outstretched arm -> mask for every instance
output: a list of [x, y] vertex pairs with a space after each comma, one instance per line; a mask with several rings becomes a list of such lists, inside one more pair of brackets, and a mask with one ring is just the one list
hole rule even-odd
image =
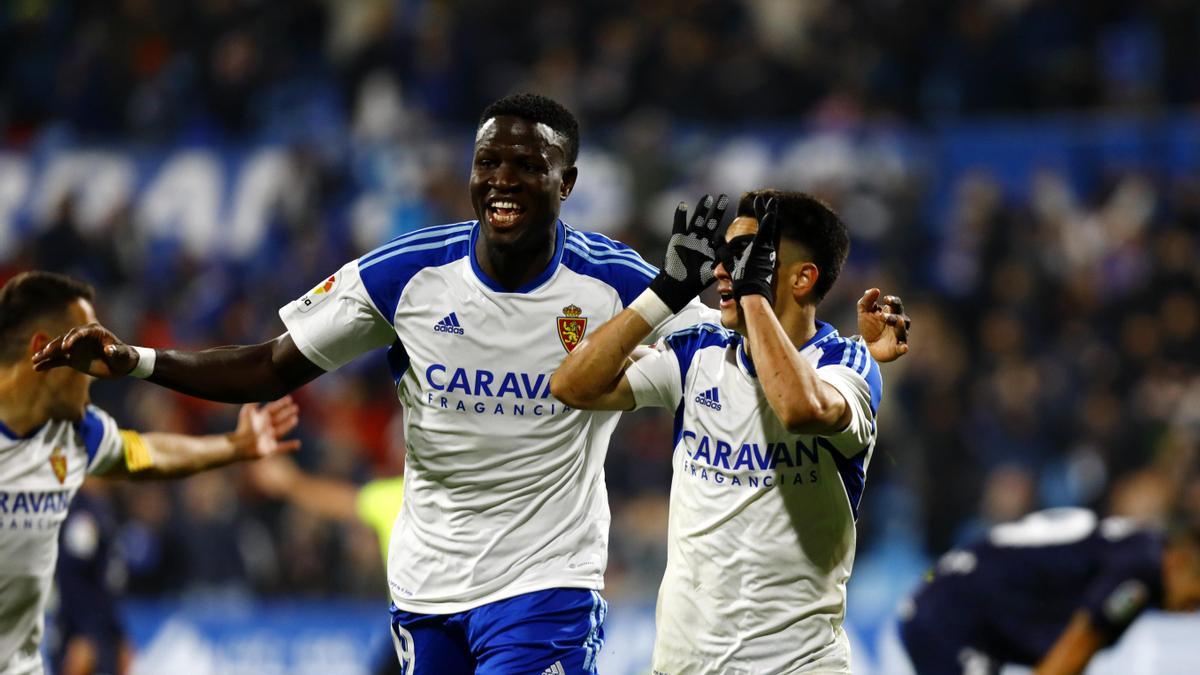
[[[276, 399], [312, 380], [325, 372], [301, 353], [289, 333], [284, 333], [274, 340], [256, 345], [222, 347], [194, 352], [171, 350], [156, 350], [153, 372], [147, 380], [191, 396], [227, 403], [242, 403]], [[111, 378], [130, 374], [142, 358], [137, 350], [121, 341], [109, 330], [98, 324], [89, 324], [75, 328], [53, 340], [33, 357], [35, 370], [43, 371], [56, 367], [67, 366], [96, 377]]]
[[125, 460], [101, 475], [108, 477], [163, 478], [184, 476], [237, 461], [263, 458], [296, 450], [301, 442], [297, 440], [281, 440], [298, 424], [298, 408], [289, 396], [262, 406], [247, 404], [240, 409], [237, 428], [228, 434], [201, 436], [154, 432], [143, 434], [125, 431], [121, 432], [125, 446]]

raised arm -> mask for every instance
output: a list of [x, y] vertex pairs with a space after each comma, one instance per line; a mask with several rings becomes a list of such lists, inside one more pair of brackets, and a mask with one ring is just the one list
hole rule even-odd
[[567, 356], [551, 378], [551, 393], [558, 400], [574, 408], [594, 410], [631, 410], [637, 403], [624, 371], [637, 357], [636, 349], [658, 326], [684, 308], [713, 281], [716, 256], [713, 239], [728, 203], [725, 194], [716, 199], [707, 194], [697, 206], [693, 222], [689, 225], [686, 204], [680, 204], [675, 213], [672, 232], [662, 270], [646, 290], [627, 307], [587, 338]]
[[778, 244], [778, 221], [773, 202], [763, 203], [761, 197], [754, 203], [759, 226], [753, 241], [732, 263], [733, 294], [743, 310], [748, 334], [747, 341], [761, 384], [771, 407], [780, 421], [791, 433], [830, 434], [842, 430], [850, 421], [851, 411], [845, 397], [834, 387], [821, 379], [813, 366], [802, 357], [779, 322], [773, 308], [774, 294], [772, 285]]
[[[312, 380], [325, 372], [302, 354], [289, 334], [284, 333], [273, 340], [255, 345], [221, 347], [201, 351], [155, 350], [153, 372], [145, 379], [185, 394], [219, 402], [242, 403], [276, 399]], [[111, 378], [129, 375], [141, 364], [145, 354], [118, 339], [112, 332], [97, 323], [77, 327], [53, 340], [33, 357], [35, 371], [67, 366], [96, 377]]]
[[111, 469], [100, 474], [109, 477], [164, 478], [184, 476], [237, 461], [263, 458], [294, 451], [301, 445], [299, 440], [281, 440], [298, 424], [298, 408], [289, 396], [260, 407], [254, 404], [244, 405], [239, 412], [238, 426], [230, 433], [202, 436], [155, 432], [142, 434], [126, 431], [121, 432], [125, 453], [125, 461], [116, 463]]

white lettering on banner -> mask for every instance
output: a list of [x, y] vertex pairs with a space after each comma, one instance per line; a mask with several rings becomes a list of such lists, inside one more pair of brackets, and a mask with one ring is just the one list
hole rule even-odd
[[264, 150], [257, 153], [243, 165], [235, 188], [231, 218], [232, 228], [227, 237], [228, 252], [236, 257], [242, 258], [252, 254], [262, 242], [271, 211], [279, 207], [284, 198], [288, 169], [288, 165], [282, 152], [271, 150]]
[[34, 214], [44, 227], [53, 223], [55, 215], [64, 199], [71, 196], [74, 200], [74, 217], [82, 232], [93, 231], [104, 226], [115, 212], [131, 198], [135, 180], [135, 169], [130, 159], [118, 153], [105, 151], [75, 151], [61, 154], [51, 159], [33, 193], [36, 203], [33, 207]]
[[147, 230], [147, 234], [157, 237], [181, 239], [189, 253], [198, 256], [211, 252], [216, 239], [222, 180], [222, 170], [212, 152], [194, 150], [182, 152], [169, 158], [145, 192], [138, 209], [139, 224]]

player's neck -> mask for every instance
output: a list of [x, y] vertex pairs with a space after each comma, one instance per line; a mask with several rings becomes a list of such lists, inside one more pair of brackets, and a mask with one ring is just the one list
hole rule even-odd
[[803, 304], [785, 300], [786, 304], [780, 307], [777, 302], [776, 314], [781, 326], [793, 344], [799, 349], [815, 336], [817, 331], [816, 322], [816, 306], [808, 303]]
[[477, 262], [484, 273], [492, 280], [507, 290], [515, 290], [529, 283], [544, 271], [554, 255], [556, 244], [556, 231], [552, 231], [545, 242], [534, 247], [496, 246], [489, 244], [483, 235], [478, 238], [474, 253]]
[[20, 365], [0, 370], [0, 422], [13, 433], [19, 436], [23, 436], [47, 422], [47, 416], [41, 412], [40, 397], [35, 391], [36, 387], [24, 377]]

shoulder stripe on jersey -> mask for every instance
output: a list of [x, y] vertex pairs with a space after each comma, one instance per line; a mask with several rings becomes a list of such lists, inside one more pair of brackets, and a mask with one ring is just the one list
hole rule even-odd
[[576, 230], [572, 228], [571, 233], [579, 237], [588, 241], [589, 243], [598, 245], [611, 250], [633, 250], [624, 244], [599, 233]]
[[82, 439], [85, 447], [87, 458], [87, 467], [91, 466], [103, 440], [104, 434], [104, 422], [90, 405], [85, 411], [84, 418], [75, 425]]
[[386, 254], [378, 257], [365, 264], [360, 262], [359, 268], [360, 272], [369, 268], [379, 263], [399, 255], [440, 248], [469, 239], [471, 234], [467, 233], [447, 239], [435, 241], [423, 244], [410, 246], [390, 251]]
[[610, 240], [606, 243], [598, 242], [584, 236], [577, 232], [571, 232], [568, 236], [568, 242], [581, 246], [589, 253], [599, 258], [621, 257], [638, 263], [654, 274], [657, 274], [657, 270], [643, 259], [638, 253], [631, 248], [622, 246], [620, 247]]
[[586, 246], [586, 243], [578, 239], [568, 239], [568, 245], [574, 250], [584, 255], [590, 256], [596, 259], [606, 261], [619, 259], [631, 262], [653, 275], [657, 274], [657, 270], [647, 263], [635, 252], [631, 250], [625, 250], [597, 249]]
[[680, 378], [682, 393], [687, 394], [687, 376], [691, 365], [700, 350], [711, 347], [725, 348], [737, 339], [737, 334], [714, 324], [701, 323], [675, 332], [666, 337], [665, 340], [675, 354], [680, 370]]
[[574, 241], [567, 241], [566, 248], [579, 256], [588, 262], [597, 265], [620, 265], [634, 270], [644, 275], [651, 280], [657, 273], [652, 271], [647, 264], [635, 262], [628, 258], [623, 257], [603, 258], [594, 257], [592, 253], [576, 245]]
[[452, 236], [460, 230], [469, 231], [473, 226], [474, 220], [465, 222], [427, 227], [400, 235], [360, 257], [359, 262], [363, 264], [393, 249], [413, 243], [443, 236]]

